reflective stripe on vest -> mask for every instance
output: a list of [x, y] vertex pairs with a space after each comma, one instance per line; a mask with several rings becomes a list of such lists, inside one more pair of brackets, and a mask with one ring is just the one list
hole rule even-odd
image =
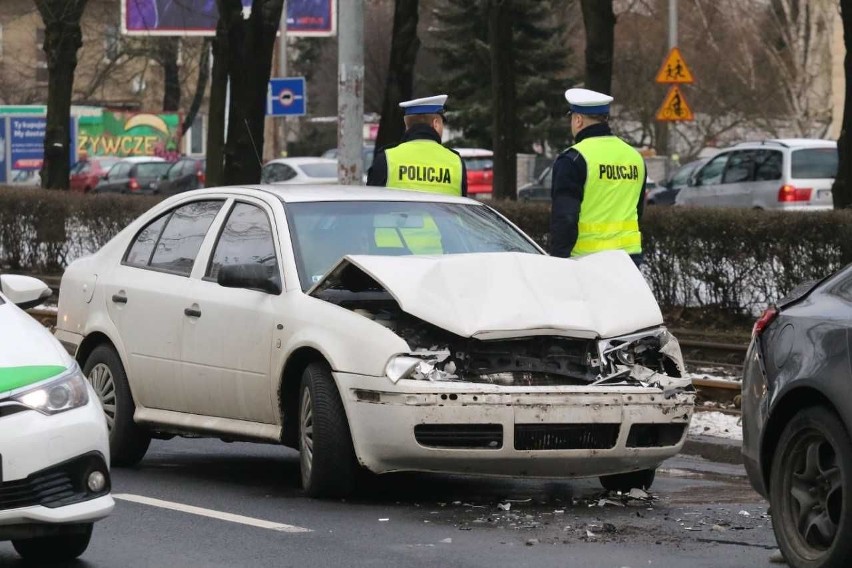
[[386, 186], [390, 188], [417, 190], [449, 195], [462, 196], [462, 162], [459, 156], [435, 141], [429, 140], [413, 140], [385, 150], [388, 170]]
[[587, 163], [587, 175], [578, 224], [578, 239], [570, 255], [579, 256], [607, 250], [620, 249], [630, 254], [638, 254], [642, 252], [637, 210], [638, 201], [644, 189], [645, 173], [644, 161], [638, 152], [616, 136], [590, 137], [573, 146]]

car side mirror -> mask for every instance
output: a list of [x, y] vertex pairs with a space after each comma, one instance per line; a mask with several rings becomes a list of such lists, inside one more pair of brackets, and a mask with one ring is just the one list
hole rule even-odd
[[52, 290], [42, 281], [33, 277], [18, 275], [2, 275], [0, 278], [0, 291], [13, 303], [22, 309], [28, 309], [39, 305], [52, 295]]
[[254, 289], [273, 294], [278, 294], [282, 291], [280, 285], [274, 281], [269, 275], [268, 268], [260, 264], [254, 263], [227, 265], [220, 267], [217, 277], [217, 283], [223, 287], [234, 288], [241, 288]]

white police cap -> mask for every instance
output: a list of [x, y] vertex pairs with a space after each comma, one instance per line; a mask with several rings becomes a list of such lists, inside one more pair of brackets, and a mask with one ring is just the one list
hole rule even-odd
[[614, 98], [605, 94], [582, 88], [573, 88], [565, 91], [565, 97], [570, 106], [570, 110], [575, 113], [588, 115], [609, 114], [610, 110], [610, 104]]
[[449, 95], [437, 95], [435, 96], [420, 98], [399, 103], [399, 106], [404, 109], [404, 115], [423, 114], [441, 114], [444, 110], [444, 105]]

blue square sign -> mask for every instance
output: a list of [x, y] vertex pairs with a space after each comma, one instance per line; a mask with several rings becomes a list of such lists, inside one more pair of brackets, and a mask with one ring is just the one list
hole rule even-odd
[[267, 99], [267, 110], [266, 114], [269, 116], [300, 116], [306, 114], [306, 96], [305, 81], [304, 77], [291, 77], [287, 78], [274, 78], [270, 79]]

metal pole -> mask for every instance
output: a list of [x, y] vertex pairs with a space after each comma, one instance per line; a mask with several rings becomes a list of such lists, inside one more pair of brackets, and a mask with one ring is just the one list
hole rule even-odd
[[[278, 76], [283, 78], [287, 76], [287, 9], [288, 1], [284, 0], [282, 7], [279, 29], [280, 33], [278, 48]], [[276, 139], [278, 143], [274, 145], [276, 155], [273, 158], [280, 158], [282, 149], [285, 155], [287, 152], [287, 117], [278, 117], [277, 126], [277, 134]]]
[[364, 74], [364, 43], [363, 39], [364, 19], [364, 0], [346, 0], [339, 3], [338, 21], [339, 25], [338, 76], [338, 180], [340, 184], [358, 185], [362, 184], [363, 167], [362, 158], [364, 114], [363, 86]]
[[[678, 28], [677, 30], [678, 19], [677, 0], [669, 0], [668, 5], [668, 46], [670, 50], [677, 46], [678, 40]], [[667, 181], [670, 176], [672, 168], [672, 156], [674, 153], [674, 129], [672, 123], [668, 122], [665, 125], [665, 135], [666, 141], [665, 148], [666, 152], [665, 161], [665, 177]]]
[[669, 0], [669, 32], [668, 36], [669, 50], [677, 46], [678, 38], [678, 19], [677, 0]]

